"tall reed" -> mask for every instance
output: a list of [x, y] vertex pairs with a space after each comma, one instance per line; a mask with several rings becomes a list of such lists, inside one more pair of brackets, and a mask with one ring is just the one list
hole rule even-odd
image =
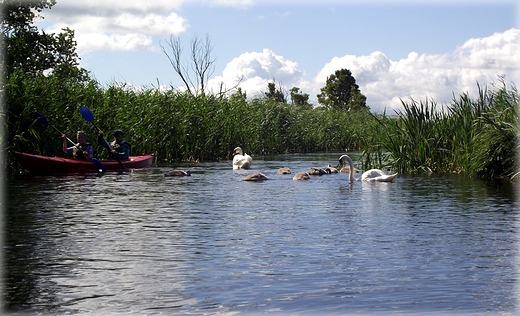
[[503, 81], [502, 86], [493, 88], [485, 94], [485, 98], [481, 96], [481, 101], [488, 104], [487, 110], [475, 121], [475, 126], [479, 126], [475, 137], [474, 158], [471, 162], [473, 170], [482, 178], [501, 177], [512, 179], [517, 179], [520, 172], [517, 156], [520, 151], [520, 105], [518, 91], [514, 85], [509, 90]]
[[173, 161], [192, 160], [206, 161], [229, 160], [234, 147], [239, 146], [252, 155], [262, 155], [327, 151], [362, 151], [362, 168], [383, 167], [395, 169], [402, 173], [411, 172], [455, 172], [474, 173], [486, 177], [504, 175], [512, 177], [519, 172], [514, 153], [518, 146], [518, 91], [503, 86], [492, 90], [480, 90], [480, 97], [473, 101], [466, 93], [440, 108], [434, 100], [402, 102], [402, 108], [393, 115], [371, 113], [367, 111], [343, 111], [292, 105], [276, 102], [268, 98], [255, 98], [247, 101], [243, 94], [229, 97], [202, 94], [195, 96], [174, 89], [140, 88], [115, 83], [107, 87], [101, 87], [96, 81], [47, 77], [30, 78], [15, 72], [6, 84], [7, 138], [4, 145], [11, 168], [16, 170], [16, 163], [10, 155], [15, 150], [48, 155], [61, 155], [61, 137], [52, 129], [41, 125], [32, 114], [36, 108], [67, 135], [74, 135], [79, 128], [87, 131], [89, 140], [94, 143], [97, 157], [104, 158], [106, 150], [97, 144], [95, 126], [83, 119], [77, 110], [85, 105], [93, 112], [96, 124], [110, 139], [112, 130], [123, 129], [132, 147], [132, 154], [153, 153], [159, 161]]
[[[364, 151], [366, 166], [381, 165], [386, 164], [402, 173], [411, 172], [460, 173], [477, 174], [483, 177], [496, 177], [500, 175], [511, 178], [518, 174], [518, 164], [515, 158], [518, 148], [518, 92], [514, 86], [509, 90], [503, 82], [502, 86], [489, 90], [479, 89], [479, 97], [475, 100], [470, 99], [468, 94], [464, 93], [442, 108], [438, 108], [437, 103], [433, 100], [402, 102], [403, 110], [396, 111], [396, 116], [374, 116], [381, 128], [376, 128], [371, 141]], [[374, 156], [379, 157], [376, 161], [369, 158]]]

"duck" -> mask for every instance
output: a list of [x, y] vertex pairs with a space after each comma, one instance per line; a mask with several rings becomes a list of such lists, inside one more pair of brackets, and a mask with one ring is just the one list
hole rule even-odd
[[[364, 172], [361, 177], [361, 181], [365, 181], [388, 182], [392, 182], [397, 175], [397, 173], [389, 175], [385, 174], [382, 170], [378, 169], [371, 169]], [[355, 170], [352, 159], [347, 155], [343, 155], [339, 158], [339, 162], [338, 166], [341, 167], [346, 163], [350, 164], [349, 165], [350, 170]], [[354, 172], [349, 172], [349, 179], [351, 182], [355, 181]]]
[[279, 169], [277, 173], [278, 174], [291, 174], [291, 171], [289, 167], [283, 167]]
[[240, 181], [261, 181], [268, 180], [267, 176], [261, 173], [252, 173], [254, 174], [250, 174], [240, 179]]
[[233, 151], [232, 156], [233, 154], [233, 168], [234, 170], [243, 169], [250, 169], [252, 161], [252, 159], [248, 154], [244, 154], [243, 150], [240, 147], [236, 147]]
[[293, 180], [308, 180], [310, 179], [310, 175], [306, 172], [299, 172], [294, 175]]
[[186, 176], [191, 176], [191, 172], [189, 170], [185, 171], [181, 170], [172, 170], [164, 174], [165, 177], [174, 177], [181, 176], [179, 177]]

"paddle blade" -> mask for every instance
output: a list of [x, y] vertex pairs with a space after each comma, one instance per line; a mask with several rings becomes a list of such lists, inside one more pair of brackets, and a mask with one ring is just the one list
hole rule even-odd
[[91, 158], [92, 161], [97, 171], [98, 170], [100, 172], [104, 173], [106, 171], [106, 167], [98, 160], [95, 158]]
[[90, 122], [93, 122], [94, 120], [94, 118], [92, 112], [87, 107], [83, 107], [79, 109], [80, 114], [82, 115], [84, 119]]
[[34, 112], [34, 116], [36, 116], [38, 121], [39, 122], [43, 125], [48, 126], [50, 123], [42, 114], [36, 111]]

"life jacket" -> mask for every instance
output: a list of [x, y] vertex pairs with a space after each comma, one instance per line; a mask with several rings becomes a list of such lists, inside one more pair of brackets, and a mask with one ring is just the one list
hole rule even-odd
[[[127, 142], [125, 140], [119, 141], [121, 142], [112, 141], [110, 145], [116, 152], [121, 153], [125, 151], [125, 148], [123, 147], [128, 147], [128, 156], [130, 155], [131, 145]], [[110, 159], [117, 159], [115, 155], [111, 154], [110, 157]], [[127, 159], [129, 157], [124, 157], [124, 159]]]
[[89, 146], [93, 146], [90, 143], [86, 142], [86, 143], [82, 145], [79, 143], [78, 143], [73, 147], [72, 152], [73, 150], [72, 154], [75, 159], [81, 159], [86, 160], [85, 156], [83, 154], [84, 151], [87, 151], [87, 149]]

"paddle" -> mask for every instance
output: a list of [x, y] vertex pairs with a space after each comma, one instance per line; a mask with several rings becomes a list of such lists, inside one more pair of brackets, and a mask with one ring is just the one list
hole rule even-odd
[[[57, 128], [48, 121], [47, 118], [40, 113], [36, 111], [35, 110], [34, 114], [37, 118], [38, 122], [45, 126], [50, 126], [59, 133], [63, 135], [65, 133], [63, 133]], [[106, 169], [106, 168], [100, 161], [95, 158], [88, 156], [91, 161], [96, 169], [97, 171], [105, 173]], [[70, 138], [66, 137], [67, 140], [75, 147], [76, 147], [76, 145]]]
[[[82, 107], [78, 110], [82, 116], [86, 121], [91, 122], [96, 130], [101, 131], [96, 125], [94, 121], [94, 117], [92, 112], [86, 107]], [[110, 151], [112, 150], [112, 146], [108, 143], [104, 137], [102, 137], [101, 141], [101, 145], [106, 148]], [[116, 153], [115, 157], [125, 172], [127, 169], [119, 158]]]

